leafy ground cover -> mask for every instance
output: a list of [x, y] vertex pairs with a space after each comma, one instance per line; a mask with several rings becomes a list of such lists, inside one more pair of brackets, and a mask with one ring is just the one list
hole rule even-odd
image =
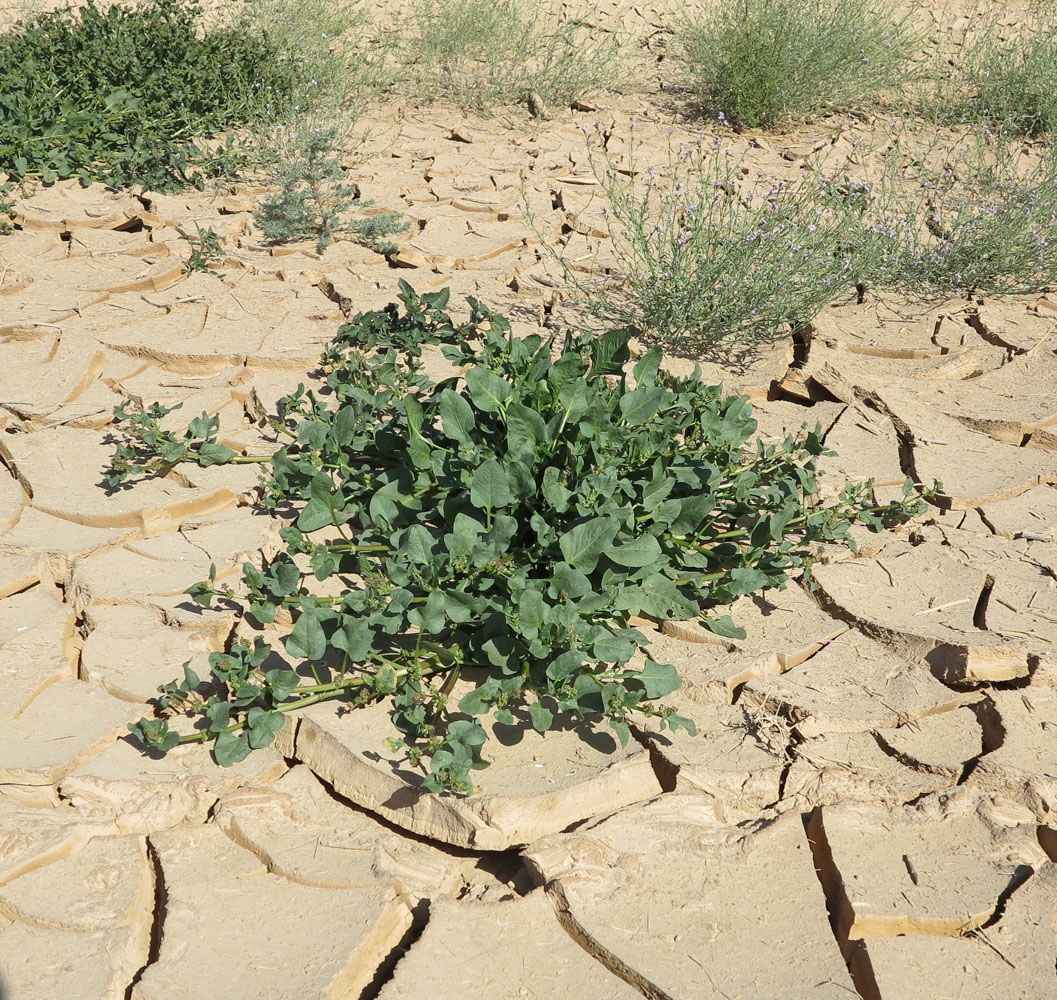
[[[505, 320], [472, 299], [470, 321], [456, 325], [445, 311], [447, 292], [418, 296], [403, 283], [401, 305], [355, 317], [322, 357], [330, 399], [300, 389], [283, 400], [273, 427], [289, 441], [272, 456], [239, 456], [216, 442], [217, 418], [200, 417], [180, 439], [159, 427], [168, 410], [114, 411], [122, 441], [107, 476], [115, 490], [131, 476], [164, 472], [178, 462], [264, 462], [263, 503], [297, 515], [281, 532], [288, 549], [262, 571], [247, 562], [238, 591], [207, 580], [188, 591], [200, 604], [236, 600], [251, 623], [272, 624], [281, 608], [295, 617], [284, 651], [296, 665], [269, 666], [270, 646], [261, 639], [211, 656], [212, 677], [204, 682], [190, 671], [162, 691], [165, 715], [188, 711], [198, 718], [195, 731], [171, 729], [168, 718], [142, 719], [130, 728], [147, 749], [165, 751], [180, 742], [212, 740], [217, 761], [229, 765], [271, 742], [286, 713], [328, 698], [345, 697], [354, 705], [387, 697], [397, 734], [391, 743], [415, 764], [429, 762], [424, 785], [435, 791], [473, 791], [470, 771], [484, 766], [482, 714], [511, 725], [522, 712], [538, 731], [548, 731], [558, 713], [607, 722], [624, 744], [635, 714], [693, 730], [693, 724], [658, 701], [680, 686], [675, 668], [650, 661], [640, 670], [628, 665], [646, 639], [630, 622], [636, 616], [683, 619], [698, 616], [717, 634], [745, 636], [722, 609], [740, 595], [785, 585], [790, 575], [809, 567], [815, 542], [843, 540], [854, 523], [876, 528], [915, 513], [921, 504], [908, 483], [904, 501], [877, 507], [869, 484], [849, 485], [831, 506], [815, 504], [814, 460], [825, 451], [818, 431], [789, 436], [780, 444], [748, 444], [756, 428], [746, 397], [727, 397], [695, 376], [676, 380], [661, 373], [661, 349], [654, 347], [629, 371], [628, 330], [566, 336], [556, 345], [537, 336], [515, 338]], [[439, 346], [459, 373], [435, 383], [422, 372], [423, 349]], [[449, 698], [460, 677], [474, 685], [456, 704]], [[312, 592], [313, 583], [324, 584], [330, 597]]]
[[198, 32], [198, 0], [150, 0], [136, 8], [87, 6], [76, 12], [64, 9], [31, 17], [0, 37], [0, 168], [18, 179], [38, 178], [47, 183], [67, 176], [118, 184], [139, 183], [163, 190], [192, 183], [199, 173], [228, 169], [222, 150], [209, 152], [192, 141], [248, 122], [268, 105], [284, 106], [295, 91], [296, 66], [263, 34], [223, 27]]

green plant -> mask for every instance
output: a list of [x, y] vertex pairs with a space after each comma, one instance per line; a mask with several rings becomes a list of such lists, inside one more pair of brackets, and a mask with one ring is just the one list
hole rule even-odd
[[416, 91], [479, 107], [525, 100], [531, 93], [546, 103], [568, 106], [572, 101], [598, 90], [619, 90], [627, 84], [630, 75], [616, 39], [584, 25], [565, 23], [543, 13], [525, 0], [432, 0], [418, 3], [412, 14], [418, 32], [410, 35], [403, 61], [414, 78]]
[[0, 186], [0, 235], [10, 235], [13, 231], [13, 226], [10, 220], [15, 216], [14, 202], [8, 196], [13, 189], [13, 185], [9, 183], [2, 183]]
[[1005, 41], [999, 39], [1000, 29], [997, 16], [992, 16], [969, 37], [962, 49], [960, 72], [955, 73], [949, 85], [939, 90], [941, 117], [946, 122], [986, 123], [1005, 131], [1031, 137], [1052, 132], [1057, 124], [1057, 23], [1051, 18], [1035, 18], [1020, 28], [1013, 37]]
[[914, 37], [906, 19], [896, 19], [891, 3], [872, 0], [735, 0], [712, 5], [699, 19], [684, 18], [676, 33], [675, 46], [691, 76], [694, 98], [701, 111], [738, 127], [770, 128], [808, 119], [830, 110], [861, 106], [874, 100], [880, 92], [900, 87], [902, 70], [912, 51]]
[[[486, 735], [479, 716], [549, 730], [558, 713], [607, 722], [623, 744], [635, 713], [656, 718], [662, 727], [695, 727], [657, 701], [679, 686], [675, 668], [650, 661], [640, 670], [628, 664], [645, 637], [630, 624], [633, 615], [699, 617], [717, 634], [745, 636], [721, 609], [740, 595], [784, 584], [791, 573], [810, 564], [814, 542], [844, 538], [854, 522], [874, 527], [917, 511], [918, 500], [875, 507], [869, 485], [848, 486], [832, 507], [815, 506], [814, 459], [825, 451], [818, 430], [771, 445], [747, 446], [756, 428], [748, 401], [692, 379], [670, 379], [660, 371], [661, 351], [654, 347], [628, 372], [628, 331], [565, 336], [556, 355], [541, 337], [514, 338], [507, 322], [471, 298], [469, 322], [457, 326], [445, 311], [447, 291], [419, 297], [402, 281], [403, 316], [396, 307], [360, 315], [343, 327], [322, 360], [333, 402], [300, 389], [282, 401], [273, 427], [289, 441], [265, 466], [264, 503], [298, 513], [282, 533], [288, 548], [263, 570], [245, 563], [239, 591], [216, 585], [216, 573], [187, 592], [207, 607], [218, 596], [241, 603], [249, 623], [271, 624], [281, 607], [295, 616], [284, 646], [296, 669], [271, 660], [263, 638], [212, 655], [209, 686], [189, 671], [162, 690], [161, 712], [196, 716], [197, 731], [176, 733], [165, 718], [144, 719], [130, 727], [144, 747], [164, 751], [179, 742], [213, 741], [217, 762], [230, 764], [272, 741], [285, 713], [328, 698], [345, 697], [354, 705], [388, 697], [397, 735], [390, 744], [415, 764], [430, 764], [423, 784], [434, 791], [471, 791]], [[436, 383], [423, 374], [422, 347], [438, 343], [458, 371]], [[189, 448], [184, 460], [210, 460], [200, 449]], [[312, 580], [326, 582], [327, 597], [312, 593]], [[455, 703], [458, 683], [468, 688]]]
[[180, 462], [192, 460], [204, 467], [216, 464], [261, 462], [265, 459], [239, 456], [216, 440], [220, 419], [203, 412], [200, 417], [193, 419], [181, 436], [162, 428], [161, 423], [169, 414], [181, 408], [182, 404], [166, 407], [156, 402], [146, 408], [127, 401], [113, 408], [113, 416], [122, 439], [111, 438], [116, 447], [110, 465], [104, 474], [104, 483], [110, 490], [117, 489], [131, 477], [163, 474]]
[[622, 162], [611, 161], [586, 127], [591, 166], [607, 198], [603, 206], [610, 239], [609, 248], [619, 262], [619, 276], [595, 277], [574, 269], [562, 250], [555, 251], [567, 281], [606, 324], [629, 324], [671, 349], [694, 356], [785, 337], [791, 330], [811, 320], [821, 307], [860, 280], [863, 260], [862, 198], [833, 197], [845, 180], [842, 168], [804, 170], [793, 181], [772, 181], [750, 170], [741, 157], [714, 140], [670, 147], [665, 165], [641, 167], [632, 149]]
[[224, 257], [224, 252], [217, 235], [212, 229], [202, 229], [200, 225], [196, 223], [197, 236], [188, 235], [181, 227], [176, 227], [179, 237], [190, 245], [191, 253], [184, 266], [184, 273], [189, 274], [200, 272], [207, 273], [216, 277], [224, 276], [212, 268], [212, 264], [223, 261]]
[[47, 182], [73, 176], [115, 184], [138, 183], [163, 190], [191, 183], [207, 172], [230, 165], [234, 149], [208, 150], [193, 140], [244, 124], [267, 105], [286, 106], [294, 89], [296, 66], [260, 32], [222, 28], [198, 31], [199, 0], [147, 0], [133, 9], [116, 5], [103, 10], [94, 1], [85, 7], [38, 14], [0, 36], [0, 167], [17, 178], [38, 177]]
[[287, 107], [296, 106], [298, 113], [310, 109], [329, 117], [355, 115], [355, 105], [384, 89], [394, 78], [392, 34], [376, 30], [365, 5], [349, 0], [245, 0], [232, 10], [232, 25], [237, 30], [263, 34], [290, 59], [296, 70], [294, 89]]
[[962, 293], [1029, 293], [1057, 280], [1057, 159], [1052, 150], [1035, 151], [980, 129], [964, 133], [942, 133], [930, 152], [898, 135], [890, 147], [885, 176], [875, 186], [876, 198], [864, 216], [865, 234], [861, 245], [868, 248], [860, 267], [869, 283], [918, 296], [945, 296]]
[[268, 197], [254, 214], [254, 219], [269, 240], [275, 243], [311, 238], [316, 238], [318, 251], [322, 253], [336, 235], [344, 234], [380, 253], [392, 252], [396, 247], [384, 237], [405, 231], [408, 223], [400, 213], [387, 213], [355, 219], [346, 218], [348, 210], [369, 208], [374, 202], [360, 200], [355, 186], [347, 181], [335, 148], [337, 132], [335, 127], [314, 128], [304, 124], [290, 135], [290, 142], [275, 172], [275, 180], [281, 191]]

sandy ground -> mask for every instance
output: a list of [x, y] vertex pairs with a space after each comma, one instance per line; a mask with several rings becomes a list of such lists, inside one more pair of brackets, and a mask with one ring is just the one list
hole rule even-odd
[[[345, 316], [392, 301], [398, 282], [477, 296], [531, 331], [575, 315], [542, 240], [562, 241], [585, 275], [605, 267], [605, 224], [581, 126], [599, 120], [615, 156], [626, 155], [633, 118], [639, 155], [663, 157], [670, 124], [647, 98], [627, 98], [539, 122], [518, 107], [490, 117], [386, 105], [370, 111], [370, 135], [348, 158], [349, 175], [381, 209], [404, 211], [414, 224], [391, 260], [348, 243], [268, 249], [252, 225], [255, 188], [163, 197], [60, 184], [18, 202], [18, 231], [0, 242], [0, 998], [6, 1000], [175, 1000], [220, 994], [233, 1000], [544, 998], [1035, 1000], [1057, 992], [1057, 401], [1057, 295], [955, 301], [909, 311], [892, 302], [839, 300], [817, 317], [809, 336], [762, 351], [738, 374], [706, 365], [706, 377], [752, 395], [764, 437], [820, 421], [838, 457], [824, 460], [826, 489], [869, 476], [887, 497], [906, 476], [944, 488], [929, 514], [819, 568], [814, 596], [797, 586], [742, 601], [733, 610], [748, 639], [703, 643], [690, 626], [655, 634], [655, 658], [677, 663], [685, 684], [674, 700], [701, 728], [697, 738], [639, 731], [626, 751], [586, 729], [496, 741], [477, 796], [428, 796], [382, 745], [390, 726], [383, 707], [343, 716], [325, 704], [286, 726], [275, 746], [226, 771], [195, 747], [148, 759], [123, 734], [185, 660], [198, 669], [240, 629], [232, 613], [196, 609], [182, 593], [215, 563], [222, 578], [278, 552], [280, 523], [253, 506], [253, 467], [186, 468], [108, 496], [100, 484], [110, 412], [122, 400], [184, 404], [178, 415], [219, 414], [224, 444], [252, 453], [266, 446], [260, 419], [307, 374]], [[829, 142], [836, 157], [854, 137], [830, 120], [794, 136], [733, 142], [758, 168], [782, 176]], [[176, 232], [198, 224], [222, 237], [221, 276], [183, 273], [190, 246]], [[614, 7], [631, 29], [656, 24], [649, 9]]]

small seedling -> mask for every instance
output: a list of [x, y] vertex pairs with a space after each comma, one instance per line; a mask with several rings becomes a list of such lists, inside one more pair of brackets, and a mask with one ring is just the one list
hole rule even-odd
[[295, 131], [277, 170], [275, 180], [281, 191], [268, 197], [253, 216], [269, 241], [276, 243], [315, 238], [321, 254], [335, 237], [342, 234], [380, 253], [389, 253], [397, 248], [384, 237], [405, 231], [409, 223], [397, 212], [358, 218], [348, 218], [350, 210], [370, 207], [374, 202], [360, 200], [356, 187], [347, 181], [336, 148], [337, 128], [311, 128], [306, 125]]
[[180, 238], [190, 244], [191, 250], [190, 256], [184, 265], [184, 274], [203, 272], [219, 278], [224, 278], [222, 274], [211, 268], [212, 264], [222, 262], [225, 256], [217, 234], [211, 229], [202, 229], [200, 225], [196, 223], [197, 235], [193, 236], [186, 233], [183, 229], [176, 227]]
[[9, 183], [0, 184], [0, 235], [9, 235], [15, 230], [10, 220], [14, 217], [14, 203], [8, 196], [13, 189], [13, 185]]

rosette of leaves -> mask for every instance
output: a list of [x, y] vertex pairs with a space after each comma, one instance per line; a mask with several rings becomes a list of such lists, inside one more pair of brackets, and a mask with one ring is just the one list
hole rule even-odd
[[[389, 699], [397, 734], [391, 745], [428, 770], [423, 784], [431, 790], [472, 791], [471, 771], [484, 765], [482, 715], [512, 724], [518, 709], [543, 733], [559, 713], [606, 722], [625, 744], [636, 713], [693, 731], [693, 724], [657, 702], [680, 684], [674, 667], [650, 661], [633, 670], [631, 657], [647, 641], [632, 620], [698, 617], [722, 636], [745, 635], [721, 610], [741, 595], [781, 585], [809, 560], [814, 542], [844, 538], [854, 522], [874, 527], [917, 511], [918, 500], [875, 507], [868, 484], [848, 488], [832, 506], [811, 505], [817, 490], [813, 463], [824, 447], [817, 429], [777, 444], [749, 443], [756, 427], [746, 397], [726, 397], [697, 378], [669, 379], [660, 371], [661, 351], [654, 347], [629, 371], [628, 333], [566, 334], [560, 346], [535, 336], [518, 339], [505, 320], [471, 299], [471, 321], [457, 326], [444, 311], [447, 292], [421, 298], [403, 284], [404, 316], [394, 307], [355, 318], [323, 357], [333, 395], [328, 402], [300, 389], [284, 401], [277, 426], [290, 441], [272, 457], [265, 489], [269, 504], [290, 506], [297, 516], [282, 532], [288, 549], [263, 570], [246, 563], [238, 592], [205, 581], [190, 590], [206, 606], [219, 595], [240, 600], [251, 623], [271, 624], [282, 607], [294, 615], [284, 651], [300, 666], [269, 669], [267, 644], [214, 654], [208, 690], [194, 676], [164, 691], [165, 710], [188, 709], [202, 717], [199, 730], [180, 739], [215, 740], [216, 758], [229, 764], [271, 741], [284, 713], [326, 698]], [[435, 383], [421, 373], [422, 348], [440, 341], [454, 367], [451, 377]], [[173, 737], [161, 720], [142, 720], [133, 729], [144, 744], [162, 750]], [[459, 679], [472, 685], [456, 704], [452, 694]], [[312, 594], [313, 583], [325, 581], [330, 596]]]

